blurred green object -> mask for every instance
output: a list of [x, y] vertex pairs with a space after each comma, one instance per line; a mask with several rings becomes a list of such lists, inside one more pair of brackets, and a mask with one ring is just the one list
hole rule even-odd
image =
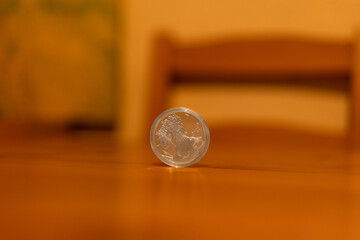
[[1, 119], [19, 119], [28, 121], [58, 123], [84, 123], [111, 124], [114, 118], [116, 65], [116, 14], [115, 0], [75, 0], [39, 0], [35, 1], [17, 0], [6, 0], [0, 3], [0, 115]]

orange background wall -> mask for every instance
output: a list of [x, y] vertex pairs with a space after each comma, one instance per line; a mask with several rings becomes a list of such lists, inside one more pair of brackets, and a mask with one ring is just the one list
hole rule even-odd
[[[120, 132], [122, 137], [127, 140], [134, 141], [138, 140], [144, 130], [144, 122], [149, 74], [151, 41], [155, 33], [159, 31], [168, 31], [184, 41], [198, 40], [210, 38], [238, 35], [265, 34], [271, 35], [282, 34], [298, 34], [346, 41], [350, 39], [355, 28], [360, 22], [360, 2], [355, 0], [336, 1], [332, 0], [306, 0], [302, 1], [282, 0], [211, 0], [207, 1], [197, 0], [186, 0], [180, 1], [158, 0], [151, 1], [137, 0], [125, 0], [122, 7], [124, 15], [123, 50], [123, 81], [120, 98], [119, 111], [122, 115]], [[294, 123], [303, 123], [309, 128], [313, 127], [326, 131], [341, 132], [345, 127], [345, 115], [347, 106], [346, 95], [339, 93], [320, 93], [320, 99], [316, 92], [302, 91], [288, 92], [288, 90], [276, 89], [272, 91], [261, 89], [244, 89], [234, 93], [225, 88], [222, 92], [214, 93], [199, 89], [196, 96], [192, 94], [194, 89], [177, 89], [172, 105], [185, 105], [199, 111], [205, 117], [207, 121], [214, 124], [224, 119], [237, 119], [249, 117], [288, 120]], [[258, 110], [256, 114], [252, 113], [254, 107], [247, 104], [241, 104], [242, 112], [233, 114], [225, 101], [258, 102]], [[224, 100], [222, 114], [217, 113], [206, 108], [208, 101], [214, 101], [213, 97]], [[290, 104], [295, 103], [300, 104], [298, 118], [287, 119], [289, 106], [283, 104]], [[327, 109], [327, 114], [318, 114], [317, 108]], [[277, 110], [272, 113], [264, 110], [270, 107]], [[202, 103], [199, 99], [206, 99]], [[313, 125], [309, 124], [314, 120]]]

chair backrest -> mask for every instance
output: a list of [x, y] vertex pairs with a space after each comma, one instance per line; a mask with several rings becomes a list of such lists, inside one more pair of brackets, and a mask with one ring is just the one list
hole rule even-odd
[[[209, 77], [220, 76], [224, 78], [215, 78], [223, 83], [237, 81], [241, 83], [241, 79], [259, 78], [263, 77], [268, 78], [295, 77], [311, 84], [314, 79], [324, 79], [328, 78], [349, 79], [347, 88], [351, 97], [350, 103], [349, 126], [348, 133], [354, 143], [360, 143], [360, 49], [358, 43], [360, 38], [357, 34], [353, 42], [326, 41], [328, 40], [294, 37], [262, 38], [240, 38], [233, 40], [228, 40], [187, 44], [180, 44], [172, 38], [165, 35], [161, 35], [155, 40], [152, 79], [151, 83], [149, 123], [160, 113], [165, 110], [171, 86], [175, 84], [186, 84], [188, 78], [180, 76], [202, 76]], [[203, 77], [194, 77], [191, 81], [205, 82]], [[321, 84], [330, 85], [325, 79]]]

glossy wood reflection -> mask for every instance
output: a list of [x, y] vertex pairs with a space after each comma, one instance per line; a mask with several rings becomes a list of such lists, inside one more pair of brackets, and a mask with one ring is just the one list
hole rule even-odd
[[0, 163], [1, 239], [239, 239], [359, 239], [360, 235], [360, 154], [351, 151], [342, 138], [313, 136], [297, 133], [275, 133], [271, 131], [244, 131], [235, 134], [231, 131], [232, 141], [225, 141], [229, 135], [226, 131], [214, 132], [208, 154], [194, 167], [177, 169], [165, 166], [152, 153], [148, 146], [125, 146], [117, 143], [109, 133], [55, 133], [38, 136], [32, 134], [2, 135], [0, 139]]

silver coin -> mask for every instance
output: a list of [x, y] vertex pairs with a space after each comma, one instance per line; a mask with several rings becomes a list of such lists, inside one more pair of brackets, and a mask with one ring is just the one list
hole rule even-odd
[[210, 140], [210, 134], [209, 129], [204, 119], [197, 113], [187, 108], [179, 107], [181, 108], [174, 108], [167, 110], [159, 115], [153, 123], [150, 133], [150, 144], [156, 156], [167, 165], [174, 167], [186, 167], [194, 164], [200, 160], [205, 154], [209, 146]]

